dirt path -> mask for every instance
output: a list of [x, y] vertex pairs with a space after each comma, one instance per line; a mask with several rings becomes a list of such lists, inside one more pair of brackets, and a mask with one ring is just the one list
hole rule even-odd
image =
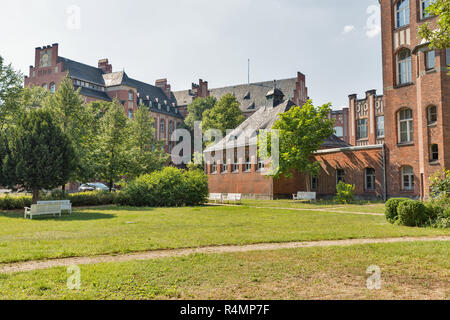
[[164, 258], [186, 256], [194, 254], [210, 254], [233, 253], [255, 251], [264, 251], [299, 248], [338, 246], [346, 246], [364, 244], [393, 243], [422, 241], [420, 242], [443, 241], [450, 241], [450, 236], [441, 236], [437, 237], [412, 237], [396, 238], [374, 239], [361, 239], [339, 240], [326, 241], [306, 242], [276, 243], [258, 244], [238, 246], [228, 246], [208, 247], [188, 249], [164, 250], [152, 251], [122, 255], [112, 255], [85, 257], [66, 258], [40, 261], [32, 261], [20, 263], [8, 264], [0, 265], [0, 274], [5, 273], [25, 272], [29, 271], [46, 269], [54, 267], [66, 267], [74, 265], [84, 265], [113, 262], [120, 262], [159, 259]]
[[[274, 207], [261, 207], [257, 206], [243, 205], [246, 207], [258, 209], [266, 209], [283, 210], [304, 211], [315, 211], [319, 212], [340, 213], [352, 214], [361, 215], [382, 216], [386, 215], [382, 213], [362, 212], [348, 211], [339, 210], [343, 207], [318, 208], [296, 208]], [[221, 204], [209, 204], [207, 205], [218, 206], [222, 206], [241, 207], [237, 205]]]

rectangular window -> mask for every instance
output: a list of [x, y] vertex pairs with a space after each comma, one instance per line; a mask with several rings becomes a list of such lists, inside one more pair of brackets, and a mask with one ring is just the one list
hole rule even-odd
[[403, 190], [408, 191], [414, 191], [415, 186], [414, 177], [414, 173], [413, 168], [409, 167], [405, 167], [403, 168], [402, 169], [402, 184]]
[[357, 121], [357, 139], [364, 139], [368, 138], [368, 119], [361, 119]]
[[428, 11], [426, 9], [429, 7], [432, 1], [433, 0], [421, 0], [421, 19], [424, 19], [430, 17], [430, 14], [426, 12]]
[[337, 183], [338, 185], [340, 181], [341, 183], [341, 181], [345, 183], [345, 171], [342, 169], [337, 169], [336, 174]]
[[450, 48], [447, 48], [446, 51], [446, 62], [447, 66], [450, 66]]
[[399, 116], [399, 142], [402, 143], [406, 143], [413, 142], [413, 117], [412, 110], [410, 109], [405, 109], [400, 111]]
[[410, 21], [410, 12], [409, 1], [411, 0], [399, 0], [396, 5], [396, 24], [397, 28], [403, 27], [404, 26], [409, 25]]
[[432, 144], [430, 150], [430, 161], [438, 161], [439, 159], [439, 148], [437, 144]]
[[217, 172], [217, 165], [215, 162], [212, 166], [211, 172], [213, 173], [211, 174], [216, 174]]
[[428, 50], [425, 54], [425, 56], [426, 70], [430, 70], [435, 68], [435, 51], [433, 50], [429, 51]]
[[318, 185], [319, 181], [318, 180], [318, 176], [312, 176], [311, 179], [311, 188], [313, 191], [317, 191], [318, 189]]
[[258, 171], [263, 171], [265, 167], [265, 161], [263, 159], [259, 159], [258, 162]]
[[384, 116], [379, 116], [376, 118], [377, 126], [377, 138], [383, 138], [385, 135], [385, 129], [384, 120]]
[[365, 186], [366, 190], [371, 191], [375, 190], [375, 169], [369, 168], [368, 167], [365, 171]]

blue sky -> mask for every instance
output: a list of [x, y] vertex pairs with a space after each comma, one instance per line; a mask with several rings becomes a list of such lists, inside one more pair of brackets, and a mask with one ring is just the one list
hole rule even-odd
[[362, 97], [367, 90], [375, 89], [382, 93], [381, 36], [373, 24], [379, 18], [366, 10], [378, 7], [378, 0], [168, 0], [92, 1], [16, 0], [3, 2], [0, 14], [0, 55], [27, 75], [29, 65], [34, 64], [34, 48], [55, 43], [60, 43], [60, 55], [69, 58], [92, 65], [102, 58], [109, 58], [115, 71], [125, 70], [129, 76], [153, 84], [156, 79], [167, 77], [174, 91], [186, 89], [200, 78], [209, 81], [210, 88], [247, 83], [247, 59], [251, 59], [251, 82], [295, 77], [298, 70], [306, 74], [309, 93], [315, 104], [332, 103], [334, 108], [347, 105], [349, 94], [356, 93]]

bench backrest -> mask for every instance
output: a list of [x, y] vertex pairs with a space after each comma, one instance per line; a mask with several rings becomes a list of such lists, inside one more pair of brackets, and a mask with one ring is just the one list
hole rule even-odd
[[236, 201], [240, 201], [242, 197], [242, 194], [228, 194], [228, 199], [231, 200]]
[[217, 200], [215, 199], [219, 200], [222, 199], [222, 194], [218, 193], [214, 193], [210, 194], [209, 198], [213, 200]]
[[70, 210], [71, 208], [71, 204], [70, 200], [57, 200], [53, 201], [38, 201], [37, 204], [40, 205], [57, 204], [61, 205], [61, 208], [64, 210]]
[[36, 204], [31, 206], [31, 213], [35, 215], [44, 214], [59, 214], [61, 211], [61, 205], [60, 203], [58, 204]]
[[316, 200], [317, 197], [317, 193], [315, 192], [298, 192], [297, 196], [299, 200]]

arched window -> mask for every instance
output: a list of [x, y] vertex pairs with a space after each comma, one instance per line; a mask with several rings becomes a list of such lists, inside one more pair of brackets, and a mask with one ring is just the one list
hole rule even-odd
[[375, 169], [371, 168], [366, 168], [365, 171], [365, 186], [366, 190], [371, 191], [375, 190]]
[[406, 191], [414, 191], [414, 172], [413, 168], [409, 166], [404, 166], [406, 167], [402, 167], [401, 171], [402, 179], [402, 189]]
[[437, 107], [435, 106], [430, 106], [427, 108], [427, 112], [428, 124], [430, 125], [435, 124], [437, 121]]
[[53, 93], [55, 93], [56, 89], [55, 83], [52, 82], [50, 85], [50, 91]]
[[411, 53], [409, 49], [404, 48], [400, 50], [397, 56], [397, 61], [398, 65], [397, 69], [398, 77], [398, 84], [404, 84], [408, 83], [412, 81], [412, 70], [411, 57]]
[[399, 111], [398, 117], [399, 125], [398, 123], [399, 133], [399, 143], [406, 143], [413, 142], [413, 135], [414, 131], [413, 126], [413, 113], [411, 109], [403, 109]]
[[399, 28], [410, 24], [410, 12], [409, 1], [411, 0], [399, 0], [396, 5], [396, 27]]
[[439, 146], [436, 144], [432, 144], [430, 147], [430, 161], [434, 162], [439, 160]]
[[132, 90], [131, 89], [128, 93], [128, 99], [129, 101], [133, 101], [134, 99], [134, 94]]

